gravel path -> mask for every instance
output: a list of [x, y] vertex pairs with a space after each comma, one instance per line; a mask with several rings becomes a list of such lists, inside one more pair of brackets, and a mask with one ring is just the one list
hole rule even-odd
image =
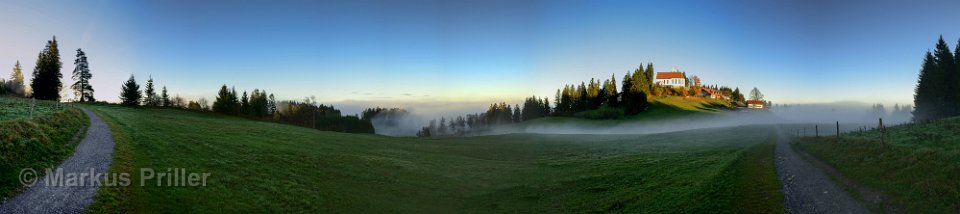
[[[53, 170], [55, 175], [57, 168], [62, 169], [63, 178], [59, 185], [50, 173], [39, 180], [26, 191], [5, 201], [0, 207], [0, 213], [81, 213], [92, 201], [94, 195], [100, 184], [91, 178], [96, 177], [96, 180], [102, 180], [111, 163], [114, 144], [110, 129], [99, 117], [89, 110], [83, 109], [84, 113], [90, 118], [91, 124], [84, 139], [77, 146], [74, 154]], [[77, 175], [76, 182], [70, 182], [68, 174]], [[49, 185], [47, 181], [54, 181]], [[42, 168], [35, 171], [41, 172]]]
[[802, 158], [791, 146], [789, 137], [778, 128], [778, 138], [775, 150], [777, 173], [783, 185], [783, 193], [785, 197], [785, 208], [787, 213], [871, 213], [861, 203], [851, 197], [837, 185], [821, 170]]

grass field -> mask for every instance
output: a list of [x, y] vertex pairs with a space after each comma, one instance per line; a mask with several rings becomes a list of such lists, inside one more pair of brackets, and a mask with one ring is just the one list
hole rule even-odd
[[[35, 116], [41, 116], [50, 113], [57, 112], [66, 108], [68, 104], [63, 104], [51, 101], [35, 100], [23, 98], [5, 97], [0, 96], [0, 121], [11, 120], [21, 118], [26, 118], [32, 115]], [[30, 111], [32, 106], [32, 112]]]
[[721, 100], [695, 97], [666, 96], [664, 97], [657, 97], [650, 99], [648, 109], [644, 112], [636, 115], [628, 116], [624, 116], [623, 109], [617, 108], [610, 108], [603, 106], [599, 109], [576, 113], [573, 117], [588, 119], [594, 119], [621, 120], [625, 119], [633, 121], [652, 120], [697, 115], [708, 115], [730, 109], [734, 108], [729, 102]]
[[893, 203], [911, 213], [955, 213], [960, 212], [960, 161], [960, 124], [960, 117], [921, 124], [910, 124], [887, 128], [888, 132], [885, 144], [881, 144], [879, 130], [845, 133], [838, 144], [835, 137], [811, 138], [802, 138], [798, 146], [820, 159], [826, 161], [846, 176], [867, 186], [878, 190], [894, 198]]
[[18, 177], [21, 171], [26, 168], [33, 169], [42, 174], [44, 169], [56, 165], [73, 152], [76, 144], [83, 136], [83, 130], [89, 123], [89, 119], [77, 108], [56, 108], [57, 105], [46, 102], [37, 101], [36, 109], [33, 119], [28, 119], [30, 106], [21, 103], [29, 103], [27, 99], [2, 97], [0, 101], [0, 130], [0, 199], [11, 196], [22, 187]]
[[470, 212], [595, 212], [614, 211], [652, 213], [675, 212], [781, 212], [782, 202], [772, 160], [774, 134], [769, 127], [746, 127], [695, 130], [676, 133], [645, 135], [539, 135], [519, 134], [476, 137], [400, 138], [372, 135], [336, 133], [210, 114], [167, 109], [140, 109], [112, 106], [88, 106], [99, 112], [115, 130], [118, 145], [113, 171], [130, 171], [145, 167], [157, 169], [185, 168], [189, 171], [212, 173], [207, 187], [146, 187], [102, 188], [91, 211], [121, 208], [135, 212], [224, 212], [255, 211], [288, 212], [399, 212], [403, 213]]

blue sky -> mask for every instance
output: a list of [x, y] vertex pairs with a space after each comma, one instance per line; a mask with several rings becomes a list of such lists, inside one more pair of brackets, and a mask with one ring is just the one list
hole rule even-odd
[[814, 103], [842, 101], [910, 103], [922, 55], [942, 33], [953, 49], [960, 35], [958, 1], [606, 1], [186, 1], [8, 1], [0, 2], [0, 30], [0, 77], [7, 77], [16, 60], [20, 60], [28, 74], [45, 41], [55, 34], [60, 41], [65, 77], [72, 71], [75, 49], [84, 48], [90, 60], [96, 99], [117, 101], [121, 83], [133, 73], [141, 82], [151, 75], [159, 85], [167, 85], [172, 93], [191, 98], [206, 97], [211, 100], [221, 84], [234, 85], [239, 90], [265, 89], [285, 99], [301, 99], [312, 94], [322, 102], [357, 108], [378, 105], [427, 109], [466, 108], [475, 112], [493, 101], [519, 102], [528, 95], [551, 96], [563, 84], [616, 75], [618, 79], [641, 63], [653, 62], [659, 72], [675, 67], [700, 77], [707, 83], [760, 89], [771, 100], [780, 103]]

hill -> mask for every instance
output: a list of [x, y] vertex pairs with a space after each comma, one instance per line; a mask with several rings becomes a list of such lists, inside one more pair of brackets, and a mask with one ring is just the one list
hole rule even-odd
[[960, 208], [960, 169], [960, 135], [956, 130], [960, 130], [960, 117], [947, 119], [926, 123], [901, 125], [888, 128], [884, 143], [880, 142], [881, 131], [877, 130], [844, 133], [839, 140], [834, 137], [808, 138], [799, 139], [799, 147], [834, 167], [845, 176], [868, 187], [875, 189], [893, 198], [887, 206], [901, 207], [906, 212], [941, 213], [956, 213]]
[[574, 115], [575, 117], [589, 119], [616, 119], [639, 120], [653, 120], [683, 116], [706, 114], [729, 110], [735, 108], [729, 102], [721, 100], [695, 97], [667, 96], [663, 96], [650, 99], [648, 108], [643, 112], [636, 115], [628, 116], [624, 116], [623, 109], [609, 108], [605, 106], [599, 109], [580, 112]]
[[114, 172], [145, 168], [185, 168], [189, 171], [212, 173], [207, 187], [169, 187], [141, 186], [102, 188], [91, 211], [114, 209], [137, 212], [163, 211], [168, 212], [224, 212], [247, 211], [302, 212], [586, 212], [616, 211], [654, 213], [671, 212], [781, 212], [779, 185], [773, 169], [772, 151], [773, 131], [767, 127], [743, 127], [720, 129], [705, 129], [674, 133], [643, 135], [541, 135], [519, 134], [472, 137], [402, 138], [363, 134], [337, 133], [211, 114], [168, 109], [141, 109], [111, 106], [88, 106], [100, 114], [113, 127], [117, 144]]

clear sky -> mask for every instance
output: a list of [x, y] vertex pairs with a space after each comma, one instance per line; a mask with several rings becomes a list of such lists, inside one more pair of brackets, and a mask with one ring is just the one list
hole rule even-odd
[[676, 68], [701, 77], [706, 84], [737, 86], [745, 90], [756, 86], [771, 100], [778, 103], [813, 103], [842, 101], [912, 103], [912, 92], [924, 51], [931, 49], [940, 34], [954, 47], [960, 37], [960, 1], [570, 1], [560, 0], [538, 1], [419, 1], [415, 0], [353, 1], [174, 1], [0, 1], [0, 77], [7, 78], [14, 63], [20, 59], [28, 79], [45, 41], [56, 35], [60, 44], [66, 85], [73, 84], [70, 78], [76, 48], [84, 48], [89, 58], [97, 100], [117, 101], [121, 83], [133, 73], [142, 84], [151, 74], [158, 85], [167, 85], [172, 93], [191, 98], [206, 97], [211, 100], [221, 83], [236, 86], [238, 90], [265, 89], [283, 99], [300, 99], [314, 94], [320, 102], [355, 108], [377, 105], [430, 109], [463, 108], [478, 112], [489, 102], [502, 100], [517, 103], [528, 95], [550, 96], [563, 84], [610, 77], [614, 72], [619, 80], [627, 70], [651, 61], [659, 72]]

